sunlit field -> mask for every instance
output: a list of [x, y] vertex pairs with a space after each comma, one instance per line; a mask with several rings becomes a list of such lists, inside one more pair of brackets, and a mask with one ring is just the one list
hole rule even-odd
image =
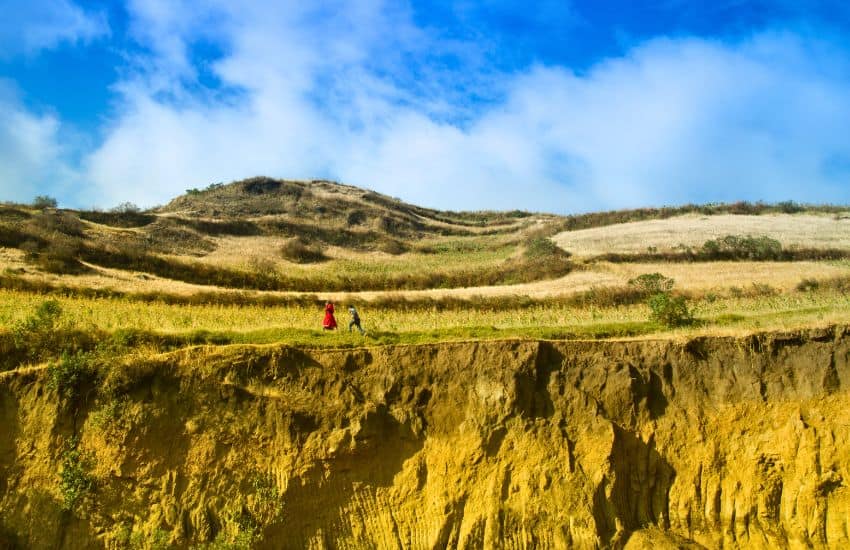
[[[322, 308], [296, 305], [277, 307], [218, 305], [172, 305], [140, 302], [127, 299], [98, 299], [71, 297], [55, 298], [61, 307], [63, 321], [78, 329], [106, 331], [133, 330], [165, 334], [182, 334], [201, 331], [219, 334], [226, 341], [262, 343], [277, 342], [323, 346], [416, 342], [472, 338], [546, 337], [556, 338], [637, 336], [663, 333], [744, 332], [752, 330], [799, 327], [850, 322], [850, 295], [832, 291], [815, 291], [752, 297], [704, 297], [690, 302], [697, 321], [693, 326], [671, 330], [648, 321], [649, 310], [645, 304], [605, 307], [573, 307], [557, 303], [540, 303], [527, 307], [503, 310], [474, 307], [442, 312], [438, 308], [414, 307], [407, 309], [373, 307], [357, 303], [368, 336], [347, 333], [348, 316], [345, 303], [338, 304], [337, 318], [341, 330], [326, 332], [321, 330]], [[0, 291], [0, 325], [8, 330], [25, 319], [47, 298], [28, 292]]]

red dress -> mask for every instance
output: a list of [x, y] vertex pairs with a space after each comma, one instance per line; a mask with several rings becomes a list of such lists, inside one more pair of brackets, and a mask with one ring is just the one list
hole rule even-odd
[[334, 316], [334, 307], [332, 303], [328, 303], [325, 308], [325, 316], [323, 322], [323, 328], [326, 330], [331, 330], [337, 328], [337, 323]]

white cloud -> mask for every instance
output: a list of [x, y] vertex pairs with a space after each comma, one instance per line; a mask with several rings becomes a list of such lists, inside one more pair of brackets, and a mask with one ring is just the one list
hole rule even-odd
[[41, 50], [53, 48], [63, 42], [85, 42], [109, 34], [109, 28], [105, 14], [98, 12], [87, 12], [69, 0], [40, 0], [36, 1], [8, 0], [0, 0], [0, 13], [4, 14], [0, 19], [0, 58], [6, 58], [19, 54], [33, 54]]
[[0, 198], [19, 202], [29, 202], [35, 195], [46, 194], [57, 197], [78, 186], [79, 181], [76, 174], [69, 166], [67, 152], [60, 144], [60, 124], [56, 117], [50, 114], [37, 115], [30, 112], [19, 102], [12, 86], [0, 79], [0, 123]]
[[[153, 51], [141, 70], [120, 84], [122, 108], [86, 165], [97, 196], [110, 205], [128, 199], [144, 205], [163, 202], [190, 187], [260, 174], [281, 177], [328, 177], [371, 188], [421, 204], [453, 209], [522, 208], [563, 212], [650, 204], [750, 199], [848, 202], [850, 103], [848, 61], [842, 50], [800, 35], [763, 33], [734, 45], [697, 39], [659, 39], [637, 46], [621, 58], [604, 60], [581, 75], [560, 67], [534, 67], [517, 74], [495, 74], [473, 63], [477, 53], [461, 44], [444, 44], [414, 24], [408, 9], [373, 0], [346, 11], [341, 2], [282, 3], [272, 7], [212, 0], [202, 7], [150, 0], [137, 0], [132, 4], [138, 38]], [[208, 68], [192, 64], [191, 49], [200, 40], [217, 42], [224, 55]], [[224, 92], [197, 93], [199, 73], [204, 70], [222, 82]], [[476, 106], [461, 101], [469, 90], [503, 100]], [[437, 64], [439, 56], [451, 56], [458, 66]]]

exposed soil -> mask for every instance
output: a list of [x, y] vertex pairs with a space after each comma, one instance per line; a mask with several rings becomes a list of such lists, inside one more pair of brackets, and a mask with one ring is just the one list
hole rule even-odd
[[[678, 341], [500, 341], [315, 351], [280, 346], [198, 347], [162, 355], [124, 357], [73, 406], [60, 405], [41, 368], [0, 374], [0, 548], [118, 548], [160, 540], [179, 548], [253, 532], [256, 548], [838, 548], [850, 546], [850, 491], [845, 484], [850, 474], [850, 329], [839, 327], [788, 333], [770, 333], [742, 338], [701, 338]], [[62, 447], [75, 433], [95, 484], [70, 512], [61, 510]]]

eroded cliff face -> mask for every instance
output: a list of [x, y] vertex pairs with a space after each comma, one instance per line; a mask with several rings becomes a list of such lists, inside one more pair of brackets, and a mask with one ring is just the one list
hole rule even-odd
[[[0, 544], [25, 548], [188, 547], [215, 540], [264, 548], [803, 548], [850, 547], [850, 469], [850, 330], [832, 328], [802, 333], [671, 341], [551, 342], [512, 341], [411, 346], [338, 351], [304, 351], [281, 346], [201, 347], [159, 356], [125, 358], [72, 411], [60, 405], [38, 369], [0, 375]], [[63, 512], [59, 473], [63, 466], [62, 448], [75, 433], [95, 483], [71, 510]]]

